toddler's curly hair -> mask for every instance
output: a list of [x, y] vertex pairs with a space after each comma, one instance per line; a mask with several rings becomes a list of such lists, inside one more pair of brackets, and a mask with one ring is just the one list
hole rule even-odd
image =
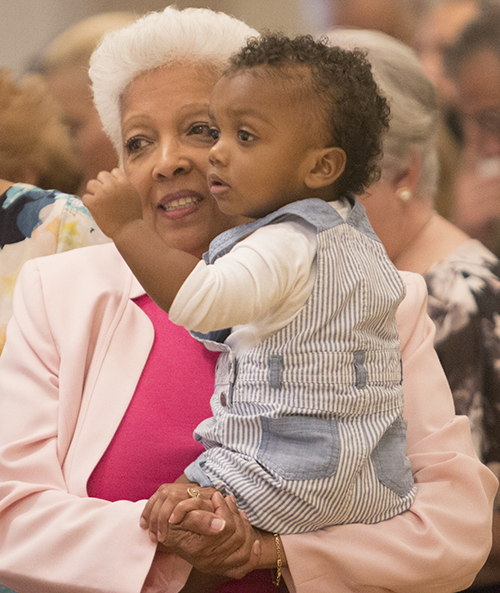
[[382, 155], [382, 136], [388, 127], [390, 112], [388, 102], [380, 93], [372, 75], [371, 66], [362, 50], [349, 50], [327, 45], [327, 39], [315, 40], [310, 34], [289, 38], [280, 33], [267, 33], [257, 38], [250, 38], [245, 46], [232, 57], [225, 75], [232, 76], [243, 70], [263, 66], [270, 66], [270, 72], [286, 80], [304, 85], [304, 81], [295, 76], [295, 66], [304, 66], [311, 72], [306, 81], [308, 103], [304, 103], [302, 116], [306, 119], [308, 111], [316, 109], [315, 116], [325, 130], [325, 146], [338, 146], [346, 152], [346, 168], [334, 185], [338, 196], [350, 193], [361, 195], [368, 186], [380, 178], [379, 162]]

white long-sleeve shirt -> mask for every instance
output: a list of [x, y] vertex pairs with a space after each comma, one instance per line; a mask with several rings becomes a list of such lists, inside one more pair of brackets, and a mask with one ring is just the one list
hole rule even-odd
[[[234, 246], [229, 255], [218, 259], [211, 265], [200, 262], [180, 289], [169, 311], [169, 317], [175, 323], [193, 331], [204, 333], [215, 330], [232, 327], [232, 333], [226, 341], [236, 355], [252, 347], [289, 323], [305, 303], [310, 294], [316, 278], [316, 251], [317, 243], [316, 230], [305, 221], [287, 221], [278, 224], [262, 227]], [[345, 199], [330, 203], [345, 219], [350, 209], [350, 203]]]

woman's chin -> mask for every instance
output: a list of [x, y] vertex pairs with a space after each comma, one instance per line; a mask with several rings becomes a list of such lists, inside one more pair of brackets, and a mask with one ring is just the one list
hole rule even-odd
[[175, 248], [200, 257], [207, 251], [211, 241], [219, 234], [229, 229], [249, 221], [249, 219], [239, 216], [224, 214], [218, 208], [215, 202], [203, 200], [193, 206], [167, 211], [159, 209], [155, 220], [154, 227], [166, 243]]

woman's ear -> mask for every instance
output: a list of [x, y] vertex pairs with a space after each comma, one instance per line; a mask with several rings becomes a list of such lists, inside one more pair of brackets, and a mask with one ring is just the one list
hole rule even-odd
[[314, 150], [311, 154], [311, 158], [309, 161], [309, 167], [304, 181], [307, 187], [314, 189], [329, 186], [335, 182], [345, 169], [346, 157], [344, 150], [338, 147], [331, 147]]

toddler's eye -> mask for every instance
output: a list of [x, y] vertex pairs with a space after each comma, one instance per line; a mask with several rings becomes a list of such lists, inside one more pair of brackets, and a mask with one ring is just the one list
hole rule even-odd
[[241, 141], [245, 142], [249, 142], [256, 139], [256, 137], [252, 134], [245, 130], [239, 130], [237, 134], [238, 137]]
[[219, 129], [215, 127], [211, 127], [210, 130], [210, 134], [212, 138], [216, 143], [220, 137], [220, 133]]

